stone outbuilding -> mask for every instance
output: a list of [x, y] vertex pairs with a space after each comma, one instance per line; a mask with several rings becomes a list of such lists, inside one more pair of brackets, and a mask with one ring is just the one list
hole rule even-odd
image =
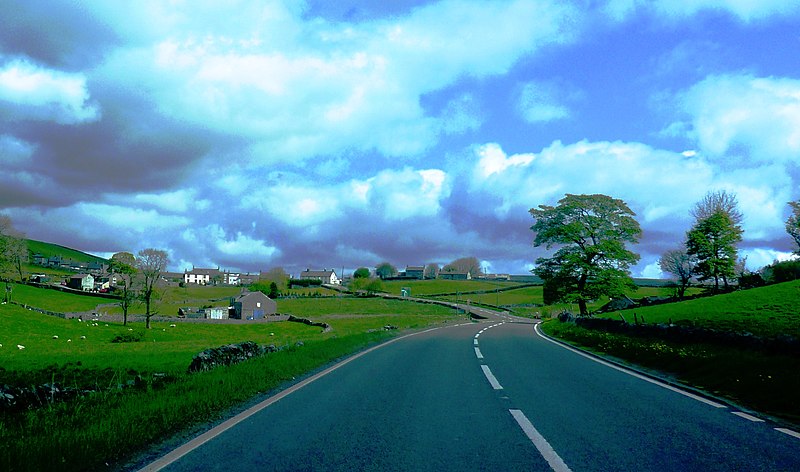
[[245, 320], [255, 320], [262, 319], [266, 316], [277, 314], [277, 303], [261, 292], [246, 292], [233, 299], [231, 304], [232, 308], [230, 318]]

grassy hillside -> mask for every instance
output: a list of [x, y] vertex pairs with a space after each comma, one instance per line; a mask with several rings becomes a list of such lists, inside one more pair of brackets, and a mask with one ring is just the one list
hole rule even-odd
[[31, 254], [41, 254], [47, 257], [52, 257], [59, 256], [64, 259], [82, 262], [105, 262], [105, 259], [70, 248], [51, 243], [33, 240], [27, 240], [28, 245], [28, 249]]
[[800, 281], [790, 282], [676, 303], [639, 308], [619, 312], [609, 313], [603, 316], [618, 318], [620, 313], [631, 323], [634, 312], [648, 323], [666, 323], [670, 321], [680, 324], [734, 331], [744, 331], [766, 336], [785, 334], [800, 337], [800, 313], [797, 308], [800, 301]]

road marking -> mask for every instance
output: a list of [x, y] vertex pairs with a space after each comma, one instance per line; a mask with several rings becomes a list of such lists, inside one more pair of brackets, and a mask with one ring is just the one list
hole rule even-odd
[[540, 332], [539, 323], [534, 326], [535, 332], [541, 337], [547, 341], [566, 349], [593, 361], [650, 383], [672, 391], [706, 404], [716, 408], [727, 408], [727, 406], [692, 393], [685, 391], [673, 386], [624, 368], [587, 354], [575, 348], [551, 339]]
[[800, 433], [797, 432], [786, 428], [774, 428], [775, 430], [793, 437], [800, 439]]
[[483, 359], [484, 357], [481, 352], [479, 348], [477, 347], [474, 348], [476, 356], [479, 359]]
[[730, 412], [735, 415], [748, 420], [752, 422], [764, 422], [764, 420], [748, 414], [743, 412], [735, 411]]
[[477, 346], [479, 345], [477, 337], [475, 340], [474, 338], [474, 345]]
[[555, 472], [570, 472], [570, 468], [566, 464], [554, 450], [548, 442], [535, 428], [521, 410], [511, 409], [509, 411], [526, 435]]
[[[442, 329], [449, 328], [445, 327], [436, 327], [398, 337], [372, 347], [351, 356], [331, 366], [326, 369], [303, 380], [270, 397], [248, 409], [199, 435], [156, 460], [142, 467], [138, 472], [158, 472], [204, 444], [220, 435], [251, 416], [268, 407], [283, 398], [320, 378], [369, 353], [404, 339]], [[449, 327], [465, 326], [470, 325], [470, 323], [456, 324]]]
[[504, 389], [499, 383], [487, 365], [481, 365], [481, 369], [482, 369], [486, 377], [493, 389], [498, 390]]
[[482, 333], [478, 333], [474, 336], [475, 338], [476, 339], [481, 336], [479, 335]]

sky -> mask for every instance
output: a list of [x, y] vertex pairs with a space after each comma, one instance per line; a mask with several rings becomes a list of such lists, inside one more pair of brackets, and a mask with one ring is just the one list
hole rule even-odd
[[784, 229], [790, 202], [800, 197], [800, 2], [773, 0], [391, 1], [286, 1], [118, 0], [74, 1], [0, 0], [0, 208], [26, 236], [103, 256], [152, 247], [168, 251], [173, 272], [202, 266], [253, 272], [281, 266], [294, 275], [304, 269], [372, 267], [385, 260], [400, 268], [476, 256], [489, 272], [523, 274], [551, 251], [533, 245], [531, 208], [555, 204], [567, 194], [604, 194], [627, 202], [643, 229], [633, 276], [662, 277], [657, 260], [665, 251], [681, 247], [693, 222], [690, 210], [707, 192], [723, 190], [736, 196], [744, 216], [741, 252], [751, 270], [790, 256], [795, 247]]

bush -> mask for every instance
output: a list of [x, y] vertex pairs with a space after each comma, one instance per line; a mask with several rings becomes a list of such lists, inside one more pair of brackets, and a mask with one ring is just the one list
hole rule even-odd
[[763, 278], [769, 283], [780, 283], [800, 279], [800, 260], [791, 260], [787, 261], [777, 261], [763, 269]]
[[124, 343], [139, 342], [143, 340], [145, 334], [144, 331], [138, 330], [136, 331], [130, 331], [121, 333], [116, 335], [111, 341], [113, 343]]

